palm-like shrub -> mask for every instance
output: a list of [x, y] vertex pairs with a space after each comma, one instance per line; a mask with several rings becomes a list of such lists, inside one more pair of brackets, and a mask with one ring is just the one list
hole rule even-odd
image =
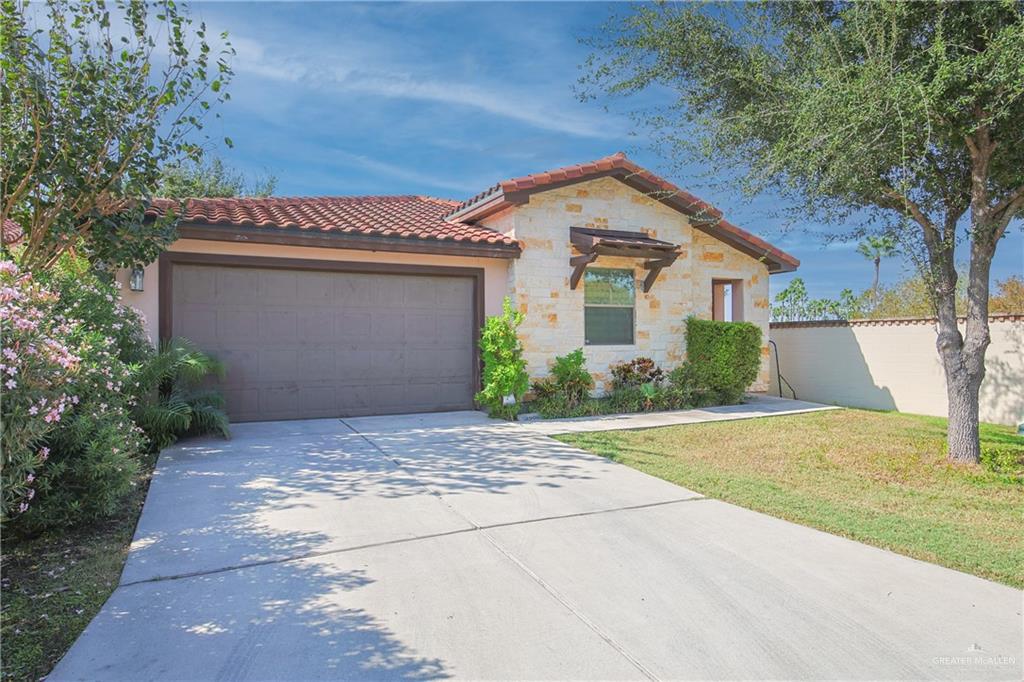
[[162, 343], [158, 351], [148, 358], [139, 369], [138, 375], [140, 400], [135, 409], [134, 418], [137, 424], [143, 428], [154, 449], [162, 449], [174, 443], [180, 436], [216, 433], [226, 438], [230, 437], [228, 417], [223, 409], [224, 400], [218, 391], [201, 386], [208, 376], [224, 377], [224, 367], [218, 360], [204, 353], [188, 340], [176, 338]]

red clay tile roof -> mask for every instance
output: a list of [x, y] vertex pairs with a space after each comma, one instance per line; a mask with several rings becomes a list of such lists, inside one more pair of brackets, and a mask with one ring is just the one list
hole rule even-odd
[[590, 162], [565, 167], [503, 181], [460, 204], [446, 216], [450, 220], [473, 222], [510, 206], [525, 203], [531, 193], [606, 176], [613, 177], [680, 211], [694, 219], [694, 226], [753, 256], [765, 259], [771, 272], [795, 271], [799, 264], [799, 260], [750, 233], [725, 220], [720, 210], [668, 181], [635, 164], [621, 152], [613, 155]]
[[[453, 201], [423, 196], [356, 196], [358, 197], [269, 198], [223, 198], [187, 199], [180, 217], [182, 224], [267, 228], [397, 239], [422, 240], [518, 249], [518, 243], [513, 239], [491, 229], [466, 223], [445, 220], [444, 216], [452, 211], [459, 203]], [[158, 218], [176, 205], [175, 200], [155, 199], [146, 215]]]

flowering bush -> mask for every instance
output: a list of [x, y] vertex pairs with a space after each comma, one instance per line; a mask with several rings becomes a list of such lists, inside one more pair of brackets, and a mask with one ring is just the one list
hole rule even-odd
[[92, 272], [85, 261], [68, 256], [37, 280], [21, 273], [10, 263], [3, 264], [4, 376], [3, 416], [4, 420], [4, 517], [20, 532], [35, 532], [56, 526], [66, 526], [111, 514], [134, 483], [138, 455], [146, 446], [145, 438], [130, 416], [137, 397], [136, 363], [153, 352], [145, 338], [138, 314], [117, 302], [117, 286]]
[[56, 314], [59, 298], [9, 261], [1, 261], [0, 266], [0, 386], [3, 427], [1, 444], [3, 449], [2, 502], [0, 517], [5, 521], [28, 510], [36, 496], [38, 474], [51, 453], [44, 440], [59, 425], [67, 410], [79, 401], [79, 397], [71, 388], [80, 368], [80, 357], [63, 342], [73, 326]]
[[36, 532], [54, 527], [64, 527], [108, 516], [117, 510], [117, 505], [132, 488], [138, 468], [138, 456], [147, 446], [146, 439], [131, 417], [131, 410], [138, 398], [137, 363], [152, 353], [137, 313], [119, 303], [116, 285], [93, 272], [84, 260], [67, 256], [43, 278], [57, 297], [53, 314], [62, 324], [62, 338], [79, 358], [78, 371], [68, 380], [78, 401], [67, 412], [58, 426], [46, 435], [46, 443], [50, 449], [49, 462], [36, 474], [37, 502], [17, 518], [17, 528], [24, 532]]

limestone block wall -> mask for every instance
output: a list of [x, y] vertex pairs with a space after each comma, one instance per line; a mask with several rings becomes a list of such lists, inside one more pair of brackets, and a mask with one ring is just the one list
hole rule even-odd
[[[762, 263], [691, 227], [685, 216], [612, 178], [603, 178], [535, 194], [528, 203], [491, 217], [484, 224], [519, 239], [524, 249], [521, 257], [508, 265], [508, 292], [526, 318], [520, 330], [531, 378], [545, 377], [554, 358], [583, 346], [588, 366], [601, 391], [610, 385], [609, 365], [647, 355], [668, 370], [685, 360], [685, 318], [691, 314], [711, 318], [712, 278], [743, 279], [744, 318], [762, 326], [767, 344], [768, 322], [768, 271]], [[683, 246], [683, 253], [671, 268], [663, 269], [650, 293], [643, 293], [641, 283], [646, 274], [641, 260], [601, 257], [592, 265], [596, 267], [633, 268], [637, 278], [634, 345], [584, 345], [584, 294], [582, 282], [575, 291], [569, 288], [569, 259], [573, 254], [568, 232], [572, 226], [637, 231]], [[753, 390], [765, 390], [768, 382], [767, 348], [761, 374]]]

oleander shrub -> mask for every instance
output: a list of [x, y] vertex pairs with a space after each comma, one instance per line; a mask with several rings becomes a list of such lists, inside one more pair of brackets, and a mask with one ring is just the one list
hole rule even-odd
[[66, 254], [55, 267], [40, 276], [55, 299], [50, 313], [59, 326], [60, 340], [78, 359], [77, 371], [65, 381], [70, 400], [57, 425], [43, 437], [49, 460], [34, 474], [37, 493], [33, 504], [13, 520], [13, 526], [19, 533], [34, 533], [93, 521], [112, 515], [133, 486], [138, 468], [138, 457], [148, 443], [130, 415], [138, 396], [137, 363], [151, 352], [138, 313], [119, 303], [117, 286], [113, 279], [93, 270], [85, 260]]
[[748, 322], [730, 322], [699, 319], [691, 316], [686, 320], [687, 361], [675, 377], [674, 384], [686, 386], [700, 402], [711, 401], [711, 404], [735, 404], [741, 401], [743, 394], [757, 378], [761, 362], [762, 333], [760, 327]]
[[48, 462], [50, 452], [46, 439], [59, 425], [66, 411], [79, 400], [71, 384], [79, 371], [80, 357], [65, 341], [72, 324], [57, 314], [59, 297], [27, 273], [22, 273], [12, 261], [3, 260], [0, 264], [0, 399], [2, 466], [2, 503], [0, 517], [4, 524], [28, 511], [37, 501], [39, 475]]
[[511, 300], [507, 296], [503, 303], [503, 311], [501, 315], [487, 318], [481, 334], [480, 346], [483, 365], [482, 390], [476, 394], [475, 399], [486, 408], [491, 417], [512, 420], [516, 419], [529, 384], [522, 346], [516, 331], [524, 319], [524, 314], [515, 309]]

